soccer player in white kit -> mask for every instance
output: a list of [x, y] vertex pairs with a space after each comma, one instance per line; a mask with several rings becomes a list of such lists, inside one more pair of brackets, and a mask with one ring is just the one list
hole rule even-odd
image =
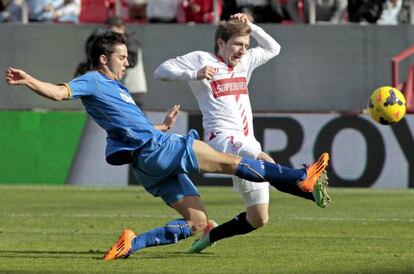
[[[231, 16], [229, 21], [221, 22], [217, 29], [215, 37], [216, 42], [214, 54], [202, 51], [196, 51], [165, 61], [155, 71], [154, 75], [156, 79], [168, 81], [175, 80], [186, 80], [198, 102], [203, 118], [204, 140], [218, 151], [237, 154], [243, 157], [274, 162], [270, 156], [263, 152], [260, 143], [254, 138], [253, 119], [249, 97], [248, 84], [253, 70], [279, 54], [281, 46], [260, 27], [250, 22], [245, 14], [239, 13]], [[189, 249], [189, 253], [198, 253], [218, 240], [236, 235], [245, 234], [265, 225], [268, 221], [269, 189], [269, 183], [257, 183], [238, 178], [234, 176], [233, 181], [234, 188], [240, 193], [245, 202], [246, 210], [231, 220], [217, 227], [211, 226], [209, 230]], [[308, 193], [293, 185], [285, 185], [275, 186], [279, 190], [308, 199], [315, 201], [320, 207], [326, 207], [329, 202], [329, 197], [326, 192], [327, 176], [322, 176], [313, 192]], [[251, 34], [259, 46], [249, 49]]]

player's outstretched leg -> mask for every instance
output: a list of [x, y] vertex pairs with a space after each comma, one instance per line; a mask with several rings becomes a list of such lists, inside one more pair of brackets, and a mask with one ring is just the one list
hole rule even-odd
[[243, 158], [236, 169], [236, 175], [241, 178], [256, 182], [268, 181], [272, 185], [277, 186], [284, 183], [288, 184], [289, 183], [297, 186], [304, 192], [311, 193], [315, 188], [319, 178], [323, 173], [328, 165], [329, 157], [329, 153], [323, 153], [317, 161], [308, 167], [300, 169], [293, 169], [281, 165], [263, 161]]
[[328, 180], [327, 175], [325, 170], [319, 178], [313, 191], [311, 192], [305, 192], [300, 189], [297, 185], [288, 184], [284, 183], [272, 184], [277, 190], [282, 192], [309, 200], [315, 203], [318, 207], [324, 208], [328, 206], [331, 200], [327, 192]]
[[318, 161], [307, 167], [306, 168], [306, 179], [302, 180], [298, 185], [304, 192], [312, 192], [317, 185], [317, 183], [320, 177], [321, 177], [325, 170], [328, 165], [329, 158], [329, 154], [328, 153], [324, 153], [319, 157]]
[[203, 238], [199, 240], [194, 242], [188, 251], [188, 253], [199, 253], [208, 247], [213, 245], [216, 242], [222, 239], [232, 237], [237, 235], [241, 235], [249, 233], [256, 229], [247, 221], [247, 216], [246, 212], [242, 212], [234, 218], [227, 222], [215, 227], [208, 232]]
[[109, 260], [122, 258], [126, 258], [133, 253], [143, 248], [152, 246], [172, 244], [175, 243], [192, 235], [192, 230], [185, 219], [178, 219], [170, 222], [165, 225], [136, 236], [132, 230], [125, 229], [120, 236], [118, 240], [105, 254], [103, 258], [105, 260]]

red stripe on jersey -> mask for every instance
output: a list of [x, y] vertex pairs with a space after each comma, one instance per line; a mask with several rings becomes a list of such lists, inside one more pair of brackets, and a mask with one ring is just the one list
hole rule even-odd
[[235, 77], [237, 78], [222, 79], [213, 81], [210, 83], [212, 90], [214, 98], [217, 98], [222, 96], [235, 95], [246, 94], [248, 93], [247, 82], [245, 77]]

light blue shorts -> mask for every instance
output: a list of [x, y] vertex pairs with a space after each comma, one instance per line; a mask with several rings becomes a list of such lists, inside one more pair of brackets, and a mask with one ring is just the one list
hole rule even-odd
[[153, 138], [150, 142], [134, 152], [133, 157], [133, 171], [137, 179], [149, 193], [156, 197], [161, 197], [165, 203], [169, 205], [182, 199], [188, 196], [199, 196], [199, 192], [187, 174], [199, 172], [198, 164], [192, 147], [194, 140], [193, 136], [184, 136], [173, 134], [162, 134]]

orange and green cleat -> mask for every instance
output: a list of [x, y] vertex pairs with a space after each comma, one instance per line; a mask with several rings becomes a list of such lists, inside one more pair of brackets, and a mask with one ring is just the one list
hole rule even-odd
[[317, 184], [319, 178], [321, 177], [325, 170], [328, 165], [329, 158], [329, 154], [327, 153], [323, 153], [319, 158], [317, 162], [314, 163], [306, 168], [307, 177], [301, 182], [298, 185], [301, 190], [305, 192], [312, 192]]
[[327, 207], [330, 203], [331, 199], [327, 192], [328, 180], [327, 172], [325, 170], [320, 177], [318, 179], [315, 187], [312, 193], [315, 202], [319, 207], [323, 208]]
[[105, 252], [103, 259], [107, 261], [110, 260], [122, 258], [126, 258], [130, 255], [131, 245], [132, 240], [136, 237], [135, 233], [131, 230], [127, 229], [124, 229], [119, 237], [117, 241], [112, 247], [112, 248]]
[[208, 247], [213, 245], [216, 243], [210, 243], [210, 239], [209, 235], [211, 230], [219, 225], [213, 220], [208, 220], [207, 225], [202, 234], [200, 238], [194, 241], [192, 245], [188, 250], [187, 252], [188, 254], [199, 253]]

